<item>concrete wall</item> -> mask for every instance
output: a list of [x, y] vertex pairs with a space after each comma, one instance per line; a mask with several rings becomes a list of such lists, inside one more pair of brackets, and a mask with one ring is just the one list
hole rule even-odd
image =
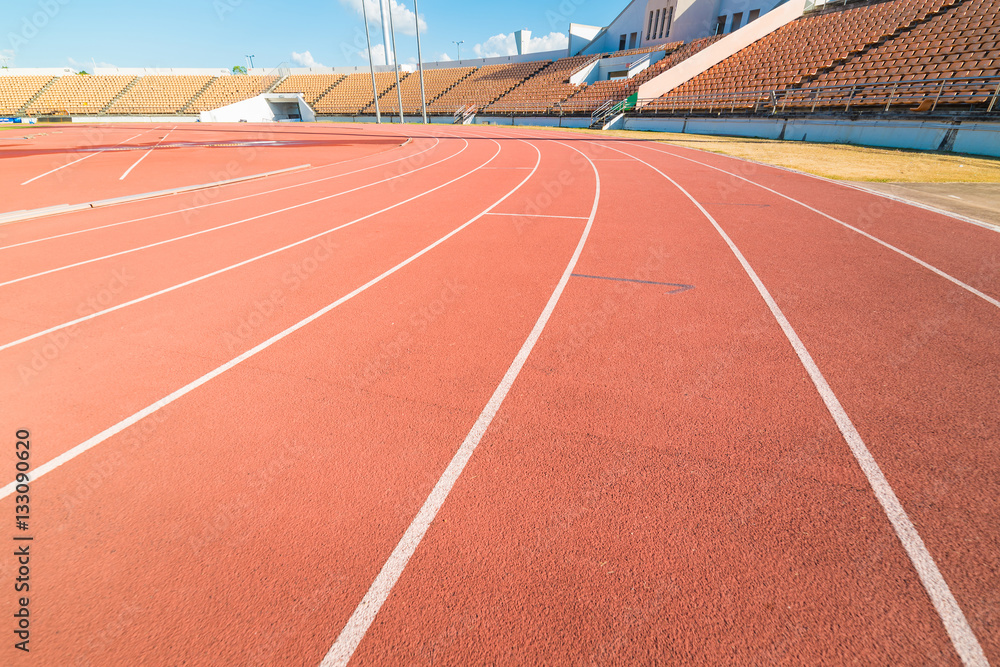
[[200, 117], [201, 122], [274, 122], [285, 118], [289, 107], [297, 109], [302, 121], [309, 122], [315, 120], [315, 113], [305, 102], [301, 94], [272, 94], [261, 95], [213, 110], [201, 112]]
[[1000, 157], [1000, 123], [887, 120], [866, 120], [747, 118], [736, 119], [710, 118], [628, 117], [624, 129], [710, 135], [745, 137], [826, 143], [838, 143], [890, 148], [921, 150], [938, 150], [947, 146], [945, 140], [952, 131], [954, 142], [951, 151], [971, 154]]

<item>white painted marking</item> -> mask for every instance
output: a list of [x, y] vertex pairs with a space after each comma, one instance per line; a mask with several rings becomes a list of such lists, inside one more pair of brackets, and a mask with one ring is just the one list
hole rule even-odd
[[[113, 150], [113, 148], [103, 149], [90, 153], [84, 157], [56, 168], [27, 180], [21, 184], [23, 186], [31, 183], [46, 176], [83, 161], [101, 153]], [[119, 146], [141, 136], [146, 133], [144, 132], [118, 143], [115, 147]]]
[[714, 166], [673, 153], [656, 149], [637, 141], [635, 145], [701, 165], [737, 178], [801, 206], [863, 236], [904, 257], [947, 280], [996, 307], [1000, 308], [1000, 301], [988, 295], [909, 253], [837, 218], [789, 196], [739, 175]]
[[[390, 276], [443, 243], [482, 217], [484, 211], [415, 254], [351, 292], [226, 363], [218, 367], [152, 404], [36, 468], [32, 474], [33, 481], [44, 476], [111, 437], [121, 432], [201, 386], [299, 330]], [[10, 496], [16, 488], [16, 481], [0, 488], [0, 499]], [[530, 174], [526, 179], [492, 206], [499, 204], [516, 191], [530, 178]], [[486, 164], [500, 155], [501, 147], [498, 142], [497, 152]]]
[[[57, 325], [0, 346], [0, 351], [22, 344], [62, 329], [76, 325], [177, 290], [292, 248], [317, 239], [408, 203], [445, 187], [474, 173], [483, 167], [480, 166], [450, 181], [400, 202], [336, 227], [329, 229], [307, 238], [234, 264], [130, 301]], [[500, 145], [497, 143], [497, 152], [484, 165], [492, 161], [500, 152]]]
[[138, 247], [63, 266], [0, 283], [0, 288], [32, 279], [116, 257], [160, 246], [242, 224], [293, 210], [325, 201], [413, 174], [451, 159], [465, 151], [468, 147], [467, 141], [463, 149], [456, 154], [438, 161], [380, 181], [373, 182], [351, 189], [277, 210], [225, 224]]
[[496, 216], [523, 217], [540, 218], [565, 219], [589, 220], [589, 217], [573, 216], [547, 215], [541, 214], [528, 214], [514, 213], [492, 212], [487, 215]]
[[938, 567], [886, 478], [830, 386], [798, 335], [757, 274], [736, 245], [717, 222], [701, 204], [677, 182], [652, 165], [634, 156], [629, 156], [658, 173], [680, 190], [702, 213], [711, 223], [733, 253], [757, 289], [792, 346], [847, 443], [914, 566], [956, 650], [965, 665], [977, 667], [988, 667], [988, 663], [981, 647]]
[[163, 143], [163, 142], [176, 128], [176, 126], [166, 133], [163, 138], [152, 147], [146, 149], [142, 156], [131, 166], [126, 170], [119, 180], [123, 180], [152, 152]]
[[[576, 249], [555, 289], [529, 335], [467, 436], [414, 519], [393, 551], [322, 662], [320, 667], [331, 667], [347, 665], [402, 573], [489, 427], [518, 376], [552, 314], [574, 270], [591, 230], [597, 210], [600, 193], [600, 179], [595, 165], [591, 162], [596, 181], [596, 192], [592, 211]], [[532, 177], [541, 161], [541, 152], [535, 147], [539, 157], [535, 167], [522, 184]], [[570, 146], [579, 153], [590, 162], [585, 154]]]
[[[5, 246], [0, 246], [0, 251], [46, 241], [138, 222], [234, 202], [336, 179], [408, 160], [431, 150], [439, 144], [440, 140], [435, 137], [435, 143], [421, 151], [398, 159], [357, 170], [273, 189], [195, 206], [165, 212], [110, 224], [66, 233]], [[300, 170], [304, 172], [340, 165], [346, 161]]]
[[950, 195], [948, 196], [954, 199], [961, 200], [961, 198], [957, 196], [953, 195]]

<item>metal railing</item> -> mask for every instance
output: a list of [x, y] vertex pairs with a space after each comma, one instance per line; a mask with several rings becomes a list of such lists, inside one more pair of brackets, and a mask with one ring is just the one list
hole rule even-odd
[[864, 111], [885, 113], [894, 110], [934, 114], [940, 107], [956, 108], [991, 113], [1000, 110], [1000, 76], [986, 77], [955, 77], [871, 83], [864, 83], [779, 89], [760, 89], [726, 93], [695, 95], [668, 95], [660, 98], [639, 100], [635, 114], [643, 116], [705, 113], [719, 115], [726, 113], [757, 114], [836, 112]]

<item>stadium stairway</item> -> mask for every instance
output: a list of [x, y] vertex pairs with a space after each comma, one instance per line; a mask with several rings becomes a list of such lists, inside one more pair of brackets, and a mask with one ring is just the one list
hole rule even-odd
[[191, 105], [210, 87], [217, 77], [214, 77], [206, 82], [204, 86], [195, 93], [193, 97], [184, 104], [177, 112], [179, 114], [186, 114]]
[[22, 116], [26, 114], [26, 110], [49, 88], [56, 83], [59, 77], [52, 77], [37, 91], [27, 101], [27, 102], [18, 109], [15, 115]]
[[100, 110], [101, 114], [107, 113], [110, 108], [124, 95], [140, 81], [142, 77], [136, 77], [132, 80]]

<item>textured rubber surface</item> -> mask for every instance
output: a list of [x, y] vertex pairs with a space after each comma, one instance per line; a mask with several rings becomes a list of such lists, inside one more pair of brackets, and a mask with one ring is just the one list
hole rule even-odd
[[[0, 644], [0, 663], [16, 665], [320, 664], [503, 381], [561, 281], [597, 203], [590, 234], [561, 296], [478, 446], [353, 652], [353, 664], [628, 664], [959, 664], [959, 654], [901, 541], [787, 337], [731, 249], [683, 188], [710, 214], [752, 267], [829, 383], [926, 546], [987, 659], [1000, 661], [1000, 432], [998, 391], [1000, 308], [818, 211], [857, 227], [994, 298], [1000, 297], [1000, 238], [993, 232], [818, 179], [677, 147], [499, 128], [322, 126], [266, 127], [271, 142], [328, 141], [328, 145], [260, 148], [260, 171], [309, 162], [320, 167], [227, 187], [5, 225], [0, 231], [0, 419], [2, 483], [13, 481], [15, 430], [32, 431], [31, 467], [45, 472], [31, 482], [31, 654]], [[122, 182], [118, 176], [139, 158], [135, 151], [107, 151], [65, 169], [66, 187], [94, 199], [181, 175], [196, 183], [216, 148], [155, 150]], [[166, 141], [221, 143], [262, 128], [200, 125], [175, 130]], [[14, 547], [0, 557], [0, 617], [14, 619]], [[4, 160], [3, 187], [46, 171], [45, 155]], [[105, 142], [155, 143], [173, 126], [106, 128]], [[15, 496], [5, 488], [0, 514], [14, 537]], [[63, 150], [71, 127], [36, 141]], [[40, 179], [18, 208], [44, 205]]]

